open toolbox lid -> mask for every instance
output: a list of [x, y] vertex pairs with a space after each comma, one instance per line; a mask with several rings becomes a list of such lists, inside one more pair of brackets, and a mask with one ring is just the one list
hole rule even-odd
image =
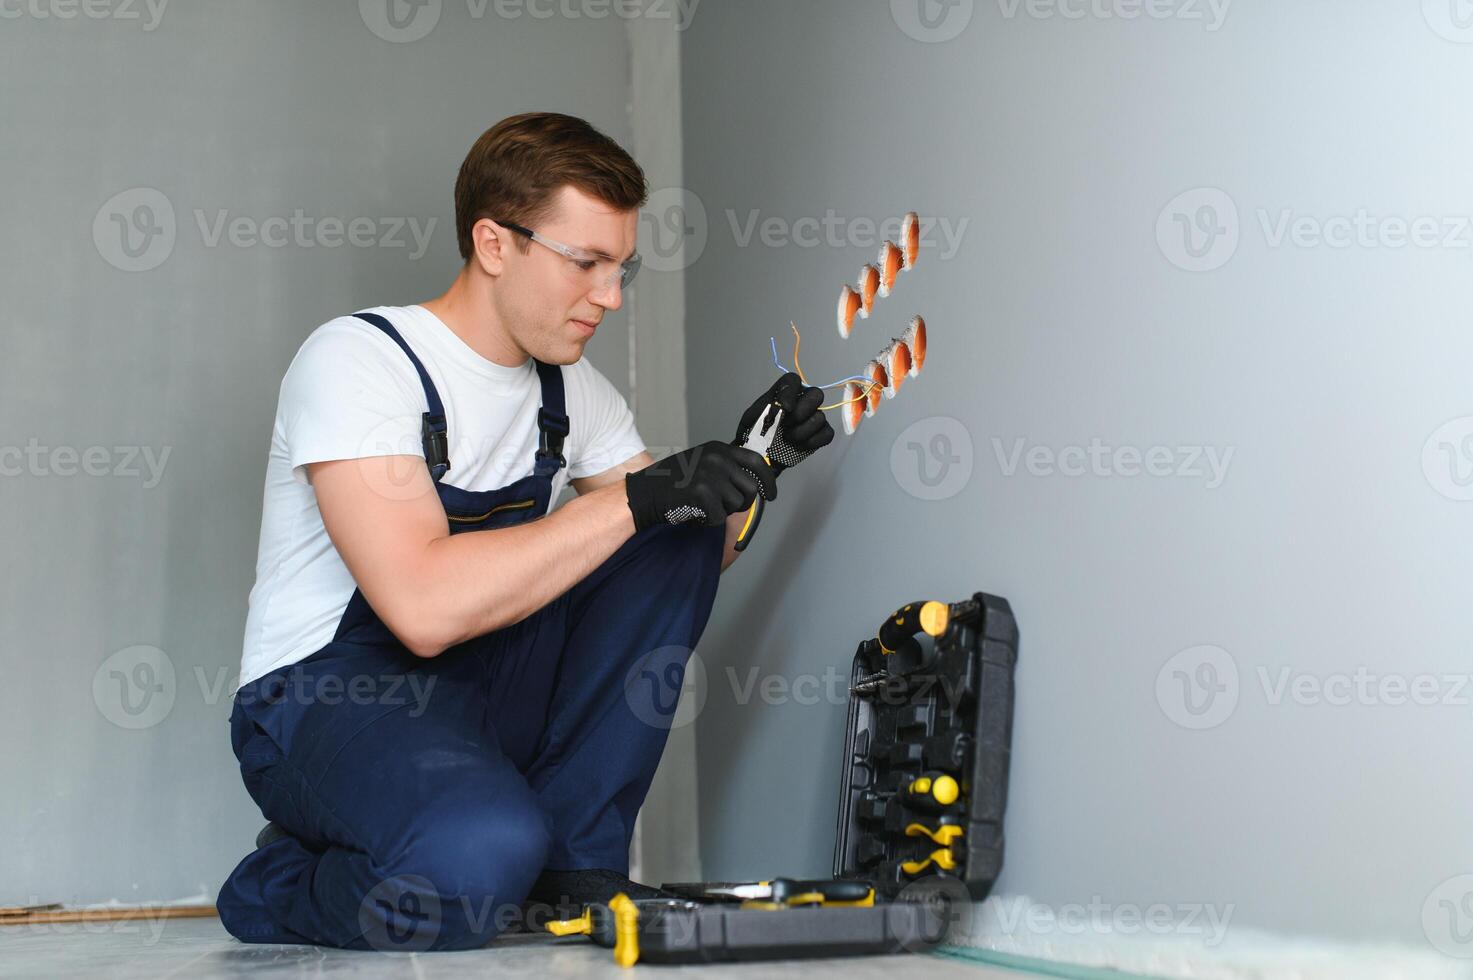
[[[590, 906], [581, 918], [548, 925], [558, 935], [584, 935], [613, 950], [619, 964], [748, 961], [922, 951], [943, 942], [952, 922], [951, 899], [984, 899], [1001, 870], [1018, 630], [1007, 600], [978, 592], [961, 602], [911, 602], [886, 619], [874, 637], [859, 644], [853, 663], [840, 791], [834, 867], [834, 883], [775, 880], [757, 884], [800, 886], [793, 902], [721, 899], [715, 892], [753, 883], [666, 883], [682, 899], [633, 901], [621, 895], [606, 906]], [[847, 883], [870, 885], [863, 900], [811, 893]]]
[[985, 899], [1002, 868], [1018, 628], [1007, 599], [977, 592], [971, 598], [953, 603], [913, 602], [896, 611], [873, 638], [860, 642], [853, 662], [841, 774], [834, 865], [835, 878], [869, 880], [875, 887], [877, 900], [894, 900], [909, 888], [962, 884], [974, 900]]

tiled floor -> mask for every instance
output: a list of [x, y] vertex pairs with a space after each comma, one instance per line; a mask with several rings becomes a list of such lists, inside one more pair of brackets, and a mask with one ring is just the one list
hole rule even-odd
[[[217, 919], [173, 919], [0, 927], [0, 974], [9, 980], [96, 977], [111, 980], [143, 980], [247, 977], [257, 980], [274, 977], [337, 976], [434, 978], [478, 975], [508, 977], [626, 978], [635, 975], [614, 965], [610, 951], [581, 940], [554, 940], [546, 935], [507, 937], [482, 950], [451, 953], [365, 953], [306, 946], [243, 945], [226, 934]], [[717, 967], [641, 967], [636, 973], [667, 980], [691, 977], [719, 980], [844, 977], [848, 980], [913, 977], [940, 980], [1001, 980], [1018, 975], [930, 955], [722, 965]]]

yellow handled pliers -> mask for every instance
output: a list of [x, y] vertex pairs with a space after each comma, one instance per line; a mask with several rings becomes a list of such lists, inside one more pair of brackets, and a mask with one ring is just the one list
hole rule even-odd
[[[770, 465], [769, 452], [781, 422], [782, 408], [774, 402], [767, 405], [762, 414], [753, 426], [741, 447], [756, 452]], [[749, 511], [745, 522], [733, 547], [736, 552], [743, 551], [756, 531], [762, 516], [765, 500], [759, 489]]]

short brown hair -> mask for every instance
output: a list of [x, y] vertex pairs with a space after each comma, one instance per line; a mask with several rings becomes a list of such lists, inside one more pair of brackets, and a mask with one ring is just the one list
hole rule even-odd
[[[456, 228], [460, 255], [468, 262], [473, 252], [472, 229], [481, 218], [532, 226], [551, 209], [554, 192], [568, 184], [620, 210], [632, 210], [644, 205], [648, 193], [645, 175], [633, 158], [616, 142], [582, 119], [562, 114], [539, 112], [507, 117], [485, 132], [475, 143], [462, 163], [455, 186]], [[530, 245], [518, 237], [518, 247], [524, 250]]]

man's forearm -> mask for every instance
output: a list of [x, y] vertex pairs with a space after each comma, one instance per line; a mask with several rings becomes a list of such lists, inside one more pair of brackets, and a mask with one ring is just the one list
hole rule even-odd
[[424, 600], [418, 604], [425, 614], [434, 616], [437, 625], [428, 629], [430, 639], [413, 652], [430, 657], [457, 643], [513, 624], [558, 598], [609, 558], [636, 531], [623, 480], [572, 499], [544, 518], [507, 528], [447, 536], [431, 541], [414, 581]]
[[742, 510], [728, 516], [725, 525], [725, 541], [721, 566], [723, 572], [734, 562], [741, 553], [735, 550], [735, 543], [746, 520], [748, 511]]

